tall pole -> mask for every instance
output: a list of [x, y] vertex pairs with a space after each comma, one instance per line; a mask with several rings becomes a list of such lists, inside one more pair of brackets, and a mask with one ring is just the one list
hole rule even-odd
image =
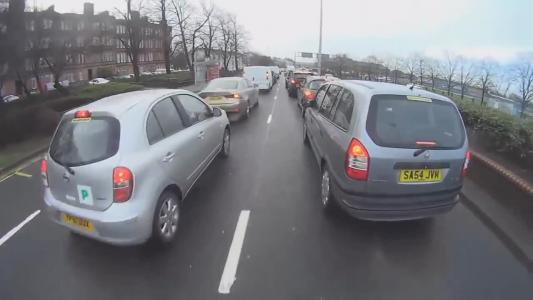
[[322, 37], [323, 17], [323, 0], [320, 0], [320, 20], [319, 37], [319, 41], [318, 60], [318, 75], [321, 76], [322, 72]]

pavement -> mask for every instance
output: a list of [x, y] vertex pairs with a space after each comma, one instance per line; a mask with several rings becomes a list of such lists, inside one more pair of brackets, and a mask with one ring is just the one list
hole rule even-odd
[[[533, 275], [499, 235], [462, 201], [450, 213], [427, 220], [411, 222], [378, 223], [355, 220], [340, 212], [325, 215], [320, 204], [320, 172], [309, 148], [302, 144], [302, 122], [294, 99], [288, 98], [284, 87], [278, 83], [269, 94], [261, 94], [260, 106], [252, 111], [250, 119], [232, 124], [232, 152], [228, 160], [216, 160], [199, 180], [186, 200], [176, 242], [169, 249], [158, 249], [148, 246], [114, 247], [74, 235], [52, 222], [42, 213], [42, 191], [37, 162], [29, 165], [0, 183], [0, 299], [293, 299], [533, 299]], [[220, 283], [229, 279], [229, 287]], [[236, 272], [232, 277], [231, 264]], [[226, 274], [228, 263], [231, 271]]]

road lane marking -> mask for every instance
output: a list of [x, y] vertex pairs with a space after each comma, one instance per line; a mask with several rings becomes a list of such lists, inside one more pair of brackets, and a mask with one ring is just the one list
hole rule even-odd
[[0, 178], [0, 183], [10, 178], [16, 174], [14, 173], [8, 175], [7, 176], [1, 179]]
[[276, 96], [274, 96], [274, 100], [277, 100], [279, 98]]
[[40, 210], [37, 210], [30, 215], [23, 221], [18, 225], [12, 229], [0, 239], [0, 246], [1, 246], [10, 238], [19, 231], [22, 227], [28, 223], [40, 213]]
[[236, 279], [236, 273], [244, 240], [247, 226], [249, 218], [250, 212], [249, 210], [242, 210], [239, 216], [235, 231], [228, 255], [221, 279], [218, 290], [219, 294], [229, 294], [231, 288], [233, 284]]
[[270, 124], [272, 119], [272, 114], [270, 114], [267, 120], [267, 124]]
[[33, 175], [29, 174], [23, 172], [17, 171], [13, 174], [16, 175], [28, 178], [32, 178], [32, 176]]

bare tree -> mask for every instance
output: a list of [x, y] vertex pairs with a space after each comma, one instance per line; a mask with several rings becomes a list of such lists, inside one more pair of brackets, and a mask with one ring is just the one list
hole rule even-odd
[[515, 75], [518, 87], [518, 90], [520, 98], [520, 117], [523, 118], [526, 109], [533, 99], [533, 57], [524, 57], [520, 62], [516, 64], [515, 69]]
[[[53, 31], [52, 37], [49, 43], [45, 41], [46, 45], [41, 46], [47, 48], [46, 54], [43, 58], [50, 72], [53, 76], [54, 84], [54, 88], [60, 92], [66, 94], [68, 91], [60, 84], [60, 80], [68, 63], [67, 58], [67, 41], [65, 36], [60, 33], [58, 17], [54, 20], [52, 29]], [[37, 61], [34, 63], [38, 63]]]
[[416, 68], [418, 61], [416, 55], [411, 55], [405, 59], [404, 62], [404, 67], [407, 72], [409, 75], [409, 82], [412, 83], [413, 83], [414, 79], [414, 76]]
[[43, 94], [45, 92], [42, 85], [40, 76], [41, 76], [42, 67], [45, 63], [46, 50], [44, 46], [44, 32], [43, 21], [39, 13], [35, 13], [35, 16], [33, 26], [34, 26], [33, 31], [28, 33], [28, 37], [26, 43], [26, 47], [28, 56], [31, 63], [31, 72], [36, 82], [39, 93]]
[[234, 15], [230, 19], [231, 28], [232, 32], [232, 51], [233, 53], [235, 70], [239, 70], [238, 60], [239, 58], [239, 53], [243, 53], [245, 51], [246, 39], [246, 33], [243, 27], [238, 24]]
[[458, 66], [458, 62], [457, 58], [454, 54], [447, 52], [446, 55], [446, 59], [443, 66], [443, 72], [446, 80], [447, 86], [447, 95], [449, 96], [451, 95], [451, 91], [453, 87], [457, 68]]
[[480, 104], [483, 105], [485, 98], [485, 97], [488, 93], [490, 88], [492, 85], [492, 78], [495, 74], [495, 69], [496, 65], [493, 62], [489, 61], [482, 61], [480, 65], [479, 72], [479, 76], [478, 80], [479, 82], [479, 86], [481, 89], [481, 100]]
[[425, 73], [425, 59], [423, 56], [419, 55], [416, 56], [417, 60], [417, 69], [419, 76], [419, 81], [420, 85], [423, 85], [423, 77]]
[[[211, 57], [211, 53], [217, 41], [217, 37], [218, 29], [217, 22], [216, 18], [212, 17], [211, 16], [205, 25], [203, 30], [201, 31], [200, 38], [202, 44], [201, 46], [204, 50], [206, 57]], [[214, 7], [213, 16], [218, 8]]]
[[24, 68], [25, 67], [24, 58], [25, 53], [24, 48], [24, 42], [26, 38], [25, 21], [25, 1], [15, 0], [9, 0], [9, 9], [6, 16], [6, 27], [5, 44], [2, 44], [1, 48], [6, 48], [7, 56], [7, 63], [8, 67], [6, 76], [10, 75], [15, 77], [21, 85], [24, 91], [24, 93], [29, 94], [30, 92], [26, 84], [26, 76]]
[[176, 23], [180, 37], [181, 48], [186, 58], [187, 64], [190, 71], [194, 73], [194, 66], [195, 54], [200, 45], [199, 39], [201, 31], [206, 23], [209, 21], [214, 10], [214, 6], [212, 4], [209, 6], [202, 5], [202, 14], [198, 15], [194, 14], [195, 8], [189, 4], [188, 0], [171, 0], [171, 2]]
[[440, 75], [441, 65], [439, 61], [440, 60], [432, 59], [428, 59], [426, 63], [428, 71], [428, 74], [431, 81], [431, 87], [433, 92], [435, 89], [435, 84], [437, 79]]
[[167, 15], [167, 11], [169, 7], [170, 0], [152, 0], [153, 16], [158, 19], [161, 27], [162, 37], [163, 41], [162, 42], [163, 53], [165, 65], [166, 73], [169, 74], [171, 73], [170, 60], [170, 56], [172, 39], [168, 37], [172, 35], [171, 29], [169, 33], [169, 19]]
[[134, 79], [137, 83], [140, 78], [139, 59], [141, 42], [143, 37], [143, 33], [140, 16], [140, 11], [142, 6], [140, 1], [137, 5], [137, 11], [133, 6], [132, 0], [124, 0], [126, 5], [126, 10], [117, 10], [120, 15], [124, 20], [125, 27], [126, 31], [126, 35], [118, 35], [117, 37], [125, 48], [133, 69]]
[[229, 21], [230, 16], [226, 13], [222, 13], [217, 16], [217, 20], [219, 31], [218, 47], [221, 53], [223, 64], [223, 69], [227, 71], [229, 66], [230, 61], [232, 56], [232, 34], [231, 27]]
[[464, 99], [464, 95], [468, 87], [471, 86], [474, 80], [474, 65], [463, 57], [459, 57], [458, 59], [459, 69], [459, 80], [461, 92], [461, 99]]

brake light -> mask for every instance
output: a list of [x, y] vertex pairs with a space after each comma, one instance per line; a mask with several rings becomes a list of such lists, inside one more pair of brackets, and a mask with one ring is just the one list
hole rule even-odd
[[364, 146], [360, 141], [356, 139], [352, 139], [346, 153], [345, 164], [345, 171], [346, 175], [352, 179], [364, 181], [368, 179], [368, 171], [369, 167], [370, 159], [368, 152]]
[[461, 174], [463, 177], [467, 175], [467, 173], [469, 165], [471, 158], [471, 152], [469, 151], [467, 151], [465, 156], [465, 160], [463, 166]]
[[77, 119], [87, 119], [91, 117], [91, 115], [90, 111], [86, 110], [76, 111], [74, 117]]
[[234, 93], [234, 94], [226, 96], [227, 98], [231, 98], [240, 99], [241, 97], [242, 96], [238, 93]]
[[40, 167], [41, 178], [44, 186], [47, 187], [49, 186], [48, 182], [47, 173], [47, 163], [45, 159], [44, 158], [41, 162]]
[[295, 84], [297, 82], [293, 79], [291, 79], [290, 82], [291, 84]]
[[240, 108], [237, 107], [237, 108], [232, 109], [228, 110], [229, 112], [233, 112], [237, 113], [240, 112]]
[[436, 144], [436, 142], [430, 141], [416, 141], [416, 144], [421, 146], [425, 146], [429, 147], [437, 145]]
[[307, 89], [303, 91], [305, 92], [303, 93], [306, 100], [310, 101], [314, 100], [315, 96], [315, 92], [311, 90]]
[[124, 167], [116, 167], [113, 171], [113, 198], [114, 202], [125, 202], [129, 200], [132, 194], [133, 188], [133, 174], [128, 168]]

